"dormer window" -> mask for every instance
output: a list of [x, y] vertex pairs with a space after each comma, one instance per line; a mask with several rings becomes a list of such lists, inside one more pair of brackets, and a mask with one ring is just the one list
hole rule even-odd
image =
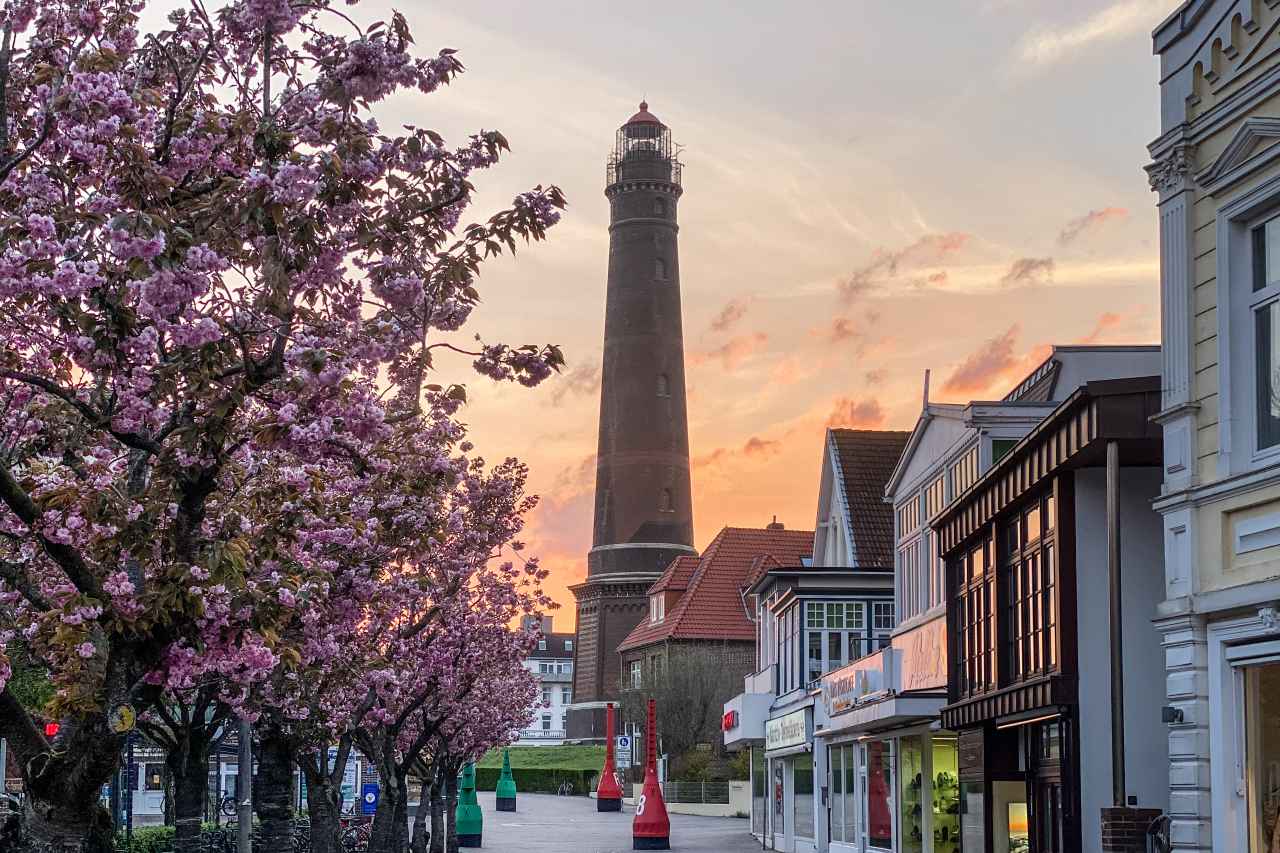
[[658, 593], [650, 596], [650, 621], [655, 624], [660, 623], [665, 619], [665, 601], [662, 593]]

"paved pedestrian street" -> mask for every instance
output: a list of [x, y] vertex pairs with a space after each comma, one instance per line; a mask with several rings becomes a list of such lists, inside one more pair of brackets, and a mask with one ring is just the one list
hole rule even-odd
[[[496, 812], [493, 792], [479, 792], [479, 799], [484, 815], [484, 849], [501, 853], [619, 853], [632, 850], [631, 832], [633, 809], [626, 805], [622, 814], [598, 813], [593, 798], [524, 794], [518, 796], [516, 813]], [[749, 833], [749, 822], [745, 819], [671, 815], [671, 850], [692, 853], [745, 853], [760, 850], [759, 845]]]

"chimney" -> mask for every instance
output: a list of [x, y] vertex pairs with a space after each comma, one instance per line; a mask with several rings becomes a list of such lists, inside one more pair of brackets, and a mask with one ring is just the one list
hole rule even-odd
[[785, 530], [785, 525], [777, 520], [776, 515], [773, 515], [773, 520], [770, 524], [766, 525], [766, 530]]

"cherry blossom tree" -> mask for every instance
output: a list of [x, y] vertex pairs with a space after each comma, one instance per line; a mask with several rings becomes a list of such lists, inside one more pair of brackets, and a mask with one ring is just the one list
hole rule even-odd
[[343, 505], [383, 466], [397, 464], [392, 449], [405, 434], [429, 435], [414, 469], [458, 466], [454, 414], [466, 391], [436, 378], [439, 356], [464, 352], [483, 375], [533, 386], [563, 363], [555, 346], [456, 343], [480, 296], [477, 277], [483, 260], [544, 236], [564, 204], [558, 189], [534, 188], [482, 223], [461, 226], [472, 198], [471, 174], [494, 164], [508, 145], [498, 132], [482, 131], [457, 148], [421, 126], [385, 132], [374, 106], [398, 89], [433, 92], [463, 70], [452, 51], [416, 58], [404, 18], [362, 25], [326, 0], [236, 0], [212, 11], [200, 0], [173, 12], [162, 30], [140, 31], [141, 0], [6, 0], [0, 7], [0, 430], [0, 648], [17, 638], [48, 671], [55, 694], [47, 709], [64, 723], [51, 743], [6, 686], [9, 666], [0, 653], [0, 729], [21, 765], [26, 785], [25, 832], [34, 844], [74, 844], [94, 853], [110, 849], [107, 817], [97, 805], [98, 791], [114, 770], [122, 737], [111, 712], [162, 708], [166, 691], [199, 689], [216, 669], [220, 700], [247, 714], [255, 691], [303, 652], [279, 641], [303, 600], [326, 583], [315, 536], [366, 537], [357, 521], [312, 531], [306, 510], [281, 501], [272, 489], [289, 477], [308, 480], [307, 498]]

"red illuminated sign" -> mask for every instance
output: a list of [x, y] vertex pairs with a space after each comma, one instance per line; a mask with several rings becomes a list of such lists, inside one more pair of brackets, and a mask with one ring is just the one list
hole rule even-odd
[[722, 731], [730, 731], [738, 726], [739, 718], [738, 711], [735, 710], [724, 713], [722, 721]]

